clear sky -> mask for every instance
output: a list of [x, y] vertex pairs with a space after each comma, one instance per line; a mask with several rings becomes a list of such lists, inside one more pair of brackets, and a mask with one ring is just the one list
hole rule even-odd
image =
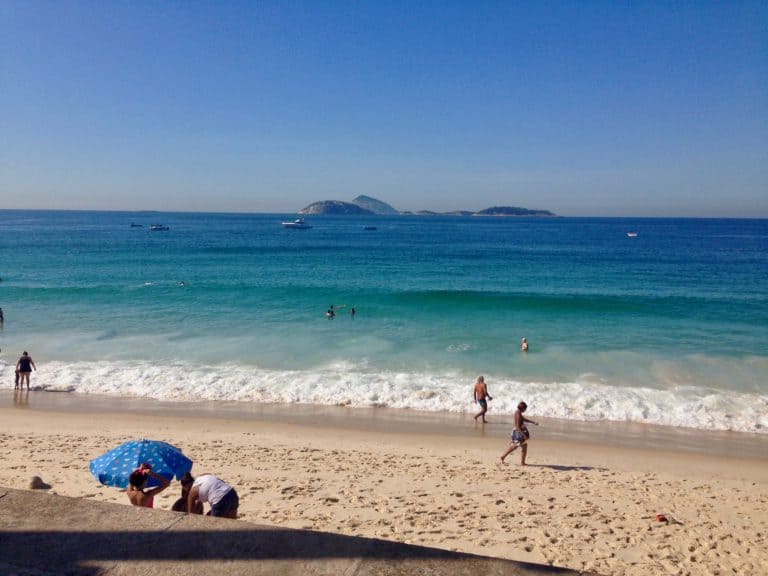
[[0, 208], [139, 209], [194, 211], [293, 212], [318, 199], [350, 200], [360, 193], [377, 197], [402, 210], [476, 210], [498, 204], [548, 209], [562, 215], [707, 216], [768, 216], [768, 2], [597, 2], [428, 2], [263, 2], [94, 2], [6, 0], [0, 2]]

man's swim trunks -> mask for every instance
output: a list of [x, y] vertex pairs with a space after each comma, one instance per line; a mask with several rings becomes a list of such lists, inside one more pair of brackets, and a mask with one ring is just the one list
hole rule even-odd
[[514, 430], [512, 434], [512, 441], [516, 444], [522, 444], [525, 440], [529, 439], [530, 435], [527, 428], [523, 428], [522, 433], [518, 430]]

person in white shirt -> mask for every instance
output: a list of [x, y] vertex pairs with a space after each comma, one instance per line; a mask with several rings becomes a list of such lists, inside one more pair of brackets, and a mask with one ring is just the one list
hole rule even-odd
[[200, 504], [209, 503], [210, 507], [209, 515], [227, 518], [236, 519], [239, 505], [239, 497], [235, 489], [224, 481], [209, 473], [205, 473], [192, 480], [192, 486], [189, 492], [187, 503], [187, 512], [192, 513]]

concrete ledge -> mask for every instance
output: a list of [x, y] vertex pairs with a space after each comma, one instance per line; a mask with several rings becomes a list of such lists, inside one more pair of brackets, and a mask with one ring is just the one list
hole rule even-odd
[[237, 521], [196, 516], [12, 489], [0, 488], [0, 574], [31, 576], [50, 574], [144, 576], [167, 574], [178, 576], [203, 574], [207, 576], [268, 575], [302, 576], [309, 575], [350, 576], [419, 574], [425, 576], [442, 574], [475, 576], [576, 575], [574, 571], [539, 565], [477, 556], [374, 539], [311, 531], [286, 529]]

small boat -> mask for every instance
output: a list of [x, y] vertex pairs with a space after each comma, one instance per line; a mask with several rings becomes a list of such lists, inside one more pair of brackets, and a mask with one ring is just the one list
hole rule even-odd
[[630, 237], [637, 237], [638, 235], [638, 233], [636, 232], [627, 232], [627, 236]]
[[170, 228], [168, 226], [161, 224], [152, 224], [150, 227], [150, 231], [168, 231]]
[[143, 227], [143, 225], [141, 224], [132, 223], [131, 222], [130, 227], [133, 228]]
[[313, 227], [309, 224], [302, 218], [300, 218], [290, 222], [282, 222], [282, 226], [286, 228], [299, 229], [308, 229]]

